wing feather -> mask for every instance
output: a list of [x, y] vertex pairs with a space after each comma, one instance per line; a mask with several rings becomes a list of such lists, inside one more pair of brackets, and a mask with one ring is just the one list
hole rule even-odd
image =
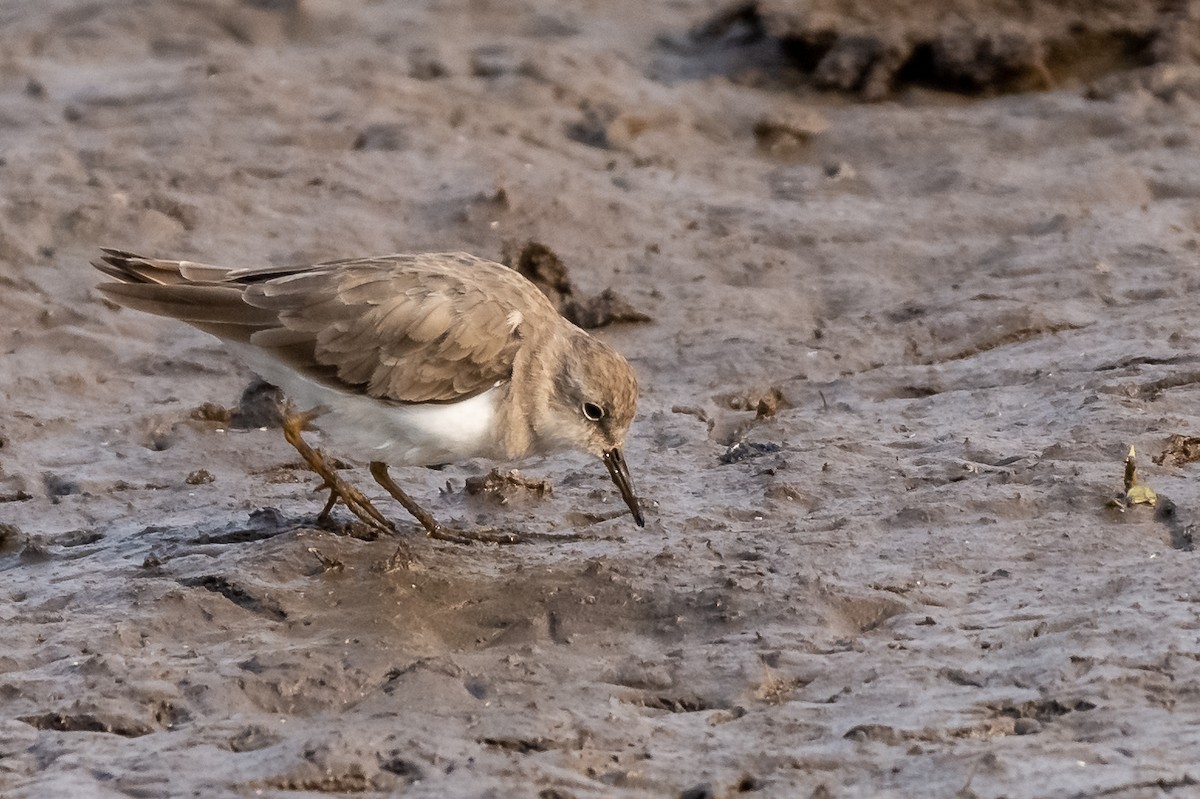
[[253, 344], [299, 372], [325, 384], [398, 403], [450, 402], [474, 396], [509, 378], [524, 335], [519, 320], [556, 312], [534, 285], [503, 265], [461, 253], [402, 255], [332, 262], [313, 266], [240, 270], [190, 262], [149, 259], [108, 249], [95, 267], [123, 282], [100, 286], [119, 303], [189, 322], [216, 335]]
[[289, 348], [289, 362], [295, 367], [299, 343], [306, 335], [311, 348], [311, 370], [375, 397], [401, 403], [448, 402], [476, 395], [509, 378], [522, 336], [508, 321], [515, 310], [527, 315], [531, 305], [544, 305], [544, 311], [554, 311], [535, 286], [504, 266], [469, 256], [426, 255], [342, 262], [314, 267], [307, 273], [259, 282], [247, 288], [248, 302], [277, 312], [280, 328], [256, 334], [255, 343], [271, 349], [275, 341]]

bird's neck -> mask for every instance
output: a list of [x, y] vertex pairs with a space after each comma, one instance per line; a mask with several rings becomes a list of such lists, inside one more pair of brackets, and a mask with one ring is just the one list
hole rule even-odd
[[547, 416], [556, 374], [561, 367], [565, 351], [570, 345], [569, 337], [559, 334], [532, 337], [523, 344], [515, 358], [506, 401], [499, 403], [496, 424], [499, 437], [497, 444], [509, 459], [514, 459], [555, 449], [537, 433]]

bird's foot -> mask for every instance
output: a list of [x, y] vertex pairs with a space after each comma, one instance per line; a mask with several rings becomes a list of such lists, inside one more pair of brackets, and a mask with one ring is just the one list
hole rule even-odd
[[394, 524], [378, 510], [364, 494], [352, 485], [334, 475], [336, 481], [332, 482], [323, 474], [324, 483], [313, 490], [317, 491], [328, 489], [330, 493], [327, 502], [317, 517], [321, 523], [329, 520], [331, 511], [339, 500], [363, 523], [371, 530], [395, 535], [396, 531]]
[[302, 431], [313, 417], [313, 413], [297, 413], [290, 408], [284, 417], [283, 430], [286, 439], [300, 454], [310, 469], [322, 478], [323, 484], [317, 490], [328, 489], [330, 493], [325, 505], [317, 517], [320, 522], [328, 520], [333, 507], [339, 500], [362, 522], [370, 529], [394, 535], [396, 531], [393, 523], [379, 511], [363, 493], [340, 477], [332, 466], [319, 451], [310, 446], [303, 438]]
[[[363, 494], [351, 485], [343, 483], [344, 488], [337, 488], [327, 485], [321, 487], [330, 489], [330, 498], [318, 519], [327, 518], [329, 512], [338, 499], [342, 500], [366, 527], [366, 535], [359, 535], [352, 531], [350, 533], [353, 537], [373, 540], [381, 532], [397, 537], [398, 533], [392, 522], [382, 515]], [[419, 565], [421, 561], [407, 541], [397, 538], [395, 551], [388, 559], [384, 568], [385, 573], [403, 570]], [[341, 493], [347, 488], [351, 500], [347, 502], [347, 494]]]

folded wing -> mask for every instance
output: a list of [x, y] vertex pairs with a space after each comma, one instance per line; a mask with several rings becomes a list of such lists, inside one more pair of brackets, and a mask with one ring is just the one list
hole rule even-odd
[[389, 256], [282, 269], [234, 270], [187, 262], [148, 259], [109, 249], [95, 267], [123, 282], [99, 287], [119, 304], [186, 321], [217, 336], [258, 346], [294, 369], [324, 384], [400, 403], [450, 402], [476, 395], [508, 379], [522, 341], [522, 322], [531, 305], [551, 306], [541, 293], [520, 275], [496, 263], [462, 253]]

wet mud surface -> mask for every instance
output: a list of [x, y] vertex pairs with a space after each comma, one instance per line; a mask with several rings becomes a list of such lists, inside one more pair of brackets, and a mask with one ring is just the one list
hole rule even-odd
[[[8, 2], [0, 11], [0, 618], [0, 796], [528, 796], [532, 797], [799, 796], [1159, 797], [1200, 791], [1200, 564], [1191, 544], [1200, 506], [1194, 436], [1199, 435], [1200, 71], [1178, 52], [1087, 71], [1048, 71], [1038, 92], [1008, 93], [1008, 82], [949, 92], [891, 76], [883, 103], [863, 103], [862, 70], [844, 91], [822, 93], [779, 40], [818, 27], [769, 1], [731, 15], [728, 3], [81, 3]], [[398, 522], [422, 560], [408, 567], [387, 537], [356, 538], [347, 514], [318, 523], [324, 493], [273, 425], [272, 400], [204, 333], [106, 305], [88, 263], [101, 245], [249, 267], [402, 251], [466, 250], [496, 259], [537, 241], [560, 260], [579, 299], [613, 291], [650, 320], [599, 329], [635, 364], [644, 393], [626, 456], [647, 512], [646, 529], [635, 528], [600, 463], [578, 456], [394, 471], [439, 520], [526, 531], [529, 544], [464, 546], [428, 540], [356, 463], [339, 470]], [[1133, 444], [1139, 480], [1171, 504], [1112, 506]], [[1155, 40], [1163, 11], [1143, 4], [1096, 20]], [[1049, 43], [1064, 29], [1033, 16], [1004, 28]]]

